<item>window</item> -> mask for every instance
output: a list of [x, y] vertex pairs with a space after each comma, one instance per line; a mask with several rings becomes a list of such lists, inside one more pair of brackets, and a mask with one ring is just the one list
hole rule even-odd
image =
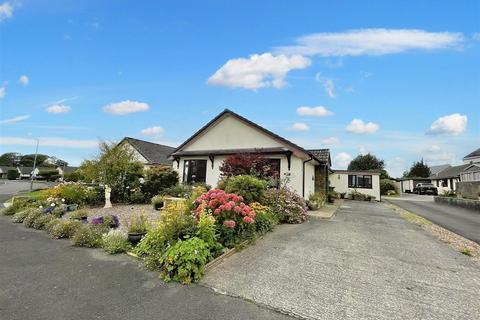
[[206, 183], [206, 178], [207, 160], [184, 160], [183, 182], [191, 184], [195, 183]]
[[371, 189], [372, 187], [372, 175], [349, 175], [348, 178], [348, 187], [351, 188], [367, 188]]

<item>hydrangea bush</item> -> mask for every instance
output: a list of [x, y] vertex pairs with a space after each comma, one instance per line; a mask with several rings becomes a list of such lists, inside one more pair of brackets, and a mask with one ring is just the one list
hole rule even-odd
[[219, 241], [224, 245], [230, 247], [234, 245], [239, 241], [250, 235], [255, 229], [254, 225], [256, 213], [252, 208], [243, 202], [243, 197], [217, 189], [213, 189], [195, 199], [195, 215], [198, 220], [203, 212], [213, 216], [218, 227], [219, 235]]

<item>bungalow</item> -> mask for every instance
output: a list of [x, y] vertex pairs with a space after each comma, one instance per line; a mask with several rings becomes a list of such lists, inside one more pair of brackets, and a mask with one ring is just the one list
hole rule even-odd
[[13, 170], [17, 170], [17, 168], [15, 167], [4, 166], [0, 166], [0, 178], [4, 179], [7, 178], [8, 171]]
[[[221, 178], [220, 168], [223, 162], [229, 155], [255, 153], [260, 153], [270, 160], [279, 177], [288, 177], [287, 184], [292, 190], [306, 198], [315, 192], [328, 192], [330, 183], [329, 178], [331, 163], [330, 153], [328, 149], [319, 149], [307, 150], [249, 120], [229, 110], [225, 109], [171, 153], [170, 159], [173, 160], [173, 169], [177, 171], [181, 183], [205, 183], [215, 187]], [[378, 189], [374, 195], [379, 199], [379, 190], [378, 183], [374, 182], [372, 188]]]
[[362, 171], [340, 170], [333, 170], [329, 177], [330, 181], [330, 186], [335, 188], [334, 190], [339, 193], [349, 194], [353, 192], [358, 192], [373, 197], [376, 201], [381, 201], [380, 188], [380, 178], [381, 172], [372, 170], [370, 171]]
[[440, 194], [447, 191], [456, 191], [456, 183], [461, 181], [461, 174], [470, 164], [465, 164], [457, 166], [451, 166], [441, 171], [435, 175], [430, 177], [431, 183], [438, 188], [438, 193]]
[[175, 150], [175, 148], [168, 146], [150, 142], [132, 138], [126, 137], [120, 141], [118, 145], [124, 145], [134, 151], [135, 156], [137, 160], [144, 164], [144, 168], [149, 168], [153, 166], [164, 165], [172, 166], [172, 161], [168, 159], [169, 155]]
[[480, 163], [473, 163], [475, 164], [468, 165], [463, 171], [460, 175], [462, 183], [463, 182], [480, 182]]

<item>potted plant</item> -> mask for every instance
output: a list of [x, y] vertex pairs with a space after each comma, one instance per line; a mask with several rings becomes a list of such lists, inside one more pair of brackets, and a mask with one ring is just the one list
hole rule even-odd
[[151, 200], [153, 206], [156, 211], [157, 209], [157, 211], [164, 207], [165, 199], [165, 197], [160, 195], [156, 195], [158, 196], [154, 196]]
[[143, 238], [147, 232], [148, 226], [148, 221], [146, 215], [143, 213], [133, 215], [127, 224], [128, 228], [128, 239], [132, 245], [136, 245]]

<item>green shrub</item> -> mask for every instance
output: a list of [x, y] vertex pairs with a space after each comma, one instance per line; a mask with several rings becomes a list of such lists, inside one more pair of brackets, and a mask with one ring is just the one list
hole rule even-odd
[[267, 182], [259, 179], [253, 176], [243, 175], [226, 178], [224, 185], [224, 191], [228, 193], [232, 193], [243, 197], [244, 202], [248, 204], [252, 202], [260, 202], [262, 199], [266, 190]]
[[138, 203], [136, 204], [142, 203], [146, 203], [148, 198], [140, 189], [136, 189], [130, 194], [129, 198], [129, 202], [132, 203]]
[[307, 202], [307, 205], [310, 210], [317, 210], [324, 206], [326, 202], [327, 198], [327, 196], [322, 192], [317, 192], [312, 194], [311, 194]]
[[263, 205], [259, 203], [251, 203], [250, 206], [256, 213], [255, 218], [255, 227], [257, 232], [261, 234], [271, 231], [276, 224], [278, 224], [279, 220], [277, 216], [275, 215], [270, 207]]
[[79, 221], [60, 219], [56, 219], [48, 223], [46, 227], [48, 231], [53, 237], [58, 239], [63, 238], [71, 238], [76, 232], [79, 228], [84, 225]]
[[349, 199], [353, 200], [362, 201], [370, 201], [373, 199], [375, 199], [376, 198], [369, 195], [361, 193], [355, 190], [349, 194]]
[[56, 219], [55, 216], [48, 214], [43, 214], [43, 215], [39, 217], [36, 219], [35, 220], [32, 225], [33, 228], [38, 230], [42, 230], [46, 229], [46, 225], [51, 221], [55, 219]]
[[130, 217], [130, 218], [127, 222], [128, 233], [142, 233], [147, 232], [148, 228], [149, 228], [149, 224], [147, 216], [144, 212], [139, 212], [141, 213], [137, 213]]
[[208, 246], [212, 254], [212, 257], [215, 257], [221, 254], [224, 247], [217, 241], [216, 232], [215, 220], [212, 215], [204, 214], [206, 213], [201, 213], [199, 219], [198, 218], [197, 230], [195, 234], [198, 238], [202, 239]]
[[264, 203], [270, 207], [277, 216], [281, 222], [290, 223], [301, 223], [306, 220], [307, 207], [304, 199], [300, 196], [294, 192], [285, 187], [277, 189], [270, 189], [266, 192], [265, 199]]
[[392, 180], [388, 179], [381, 179], [380, 182], [380, 191], [381, 195], [388, 195], [389, 191], [396, 191], [395, 184]]
[[190, 198], [192, 191], [193, 187], [191, 185], [183, 184], [178, 184], [176, 185], [166, 189], [161, 192], [161, 195], [172, 196], [170, 197]]
[[119, 230], [111, 230], [107, 234], [102, 235], [102, 246], [105, 251], [110, 254], [125, 253], [131, 246], [129, 242], [127, 235]]
[[179, 181], [178, 177], [178, 173], [169, 166], [160, 166], [158, 167], [153, 167], [146, 171], [145, 182], [142, 189], [145, 194], [148, 198], [161, 193], [165, 190], [169, 188], [174, 187]]
[[7, 179], [10, 180], [16, 180], [20, 175], [21, 174], [17, 171], [19, 170], [13, 169], [11, 169], [7, 171]]
[[23, 223], [25, 227], [29, 228], [33, 228], [33, 226], [36, 220], [41, 217], [43, 216], [42, 210], [38, 209], [36, 210], [30, 210], [29, 214], [24, 218]]
[[442, 192], [441, 196], [446, 197], [456, 197], [456, 195], [455, 191], [451, 190], [446, 190]]
[[14, 214], [12, 217], [12, 222], [17, 223], [23, 223], [24, 219], [29, 215], [32, 210], [34, 210], [38, 211], [38, 209], [26, 209], [24, 210], [23, 210]]
[[12, 205], [9, 206], [2, 209], [1, 210], [2, 215], [9, 216], [11, 216], [15, 214], [16, 212], [15, 207]]
[[101, 202], [103, 198], [101, 189], [87, 186], [82, 184], [74, 183], [64, 183], [56, 186], [50, 189], [44, 191], [46, 198], [60, 199], [64, 199], [66, 204], [72, 204], [85, 205], [87, 204], [92, 205]]
[[156, 195], [158, 196], [154, 196], [151, 200], [152, 206], [153, 206], [155, 210], [160, 210], [163, 206], [165, 201], [165, 197], [161, 195]]
[[192, 215], [186, 214], [184, 208], [180, 205], [170, 204], [163, 210], [159, 220], [154, 227], [149, 230], [145, 236], [140, 242], [135, 249], [137, 254], [145, 257], [145, 266], [149, 269], [157, 269], [159, 266], [159, 261], [161, 256], [169, 245], [173, 244], [180, 239], [185, 239], [193, 236], [195, 232], [196, 220]]
[[100, 228], [96, 226], [84, 224], [78, 228], [74, 234], [72, 238], [72, 244], [75, 246], [81, 247], [96, 248], [101, 247], [102, 243], [102, 232], [106, 229]]
[[161, 271], [161, 277], [166, 281], [174, 280], [186, 284], [199, 281], [203, 275], [205, 266], [210, 255], [210, 252], [207, 243], [198, 237], [194, 237], [187, 240], [180, 240], [166, 250], [160, 259]]
[[61, 176], [55, 168], [43, 168], [39, 170], [38, 176], [40, 176], [44, 178], [45, 180], [50, 181], [55, 181], [60, 178], [61, 178]]

